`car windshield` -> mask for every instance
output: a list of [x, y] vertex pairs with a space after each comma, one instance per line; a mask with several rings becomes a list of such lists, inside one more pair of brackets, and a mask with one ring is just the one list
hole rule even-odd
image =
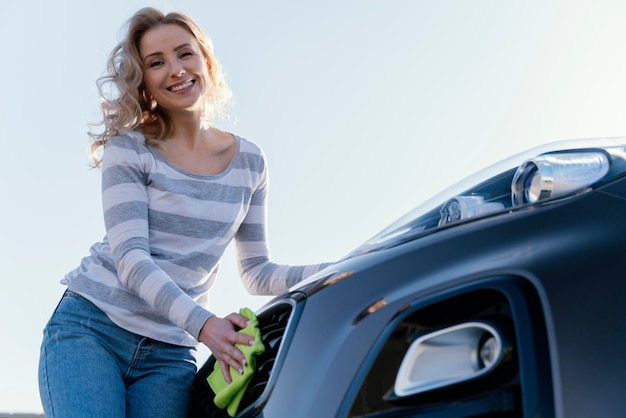
[[[624, 153], [626, 138], [600, 138], [596, 139], [567, 140], [551, 143], [537, 147], [505, 159], [470, 176], [443, 191], [412, 210], [349, 254], [347, 258], [366, 253], [394, 246], [447, 227], [471, 220], [508, 211], [513, 206], [511, 187], [514, 175], [522, 163], [528, 160], [548, 153], [586, 149], [614, 149], [622, 157]], [[619, 173], [612, 173], [611, 177], [624, 172], [623, 158], [622, 162], [618, 168]], [[461, 212], [470, 214], [461, 216]]]

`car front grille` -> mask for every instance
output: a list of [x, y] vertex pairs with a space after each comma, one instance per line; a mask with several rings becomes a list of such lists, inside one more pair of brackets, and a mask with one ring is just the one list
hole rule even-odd
[[[240, 416], [253, 417], [262, 404], [272, 382], [272, 372], [277, 369], [279, 361], [281, 349], [285, 347], [284, 340], [293, 320], [295, 303], [287, 298], [267, 307], [257, 314], [262, 341], [266, 350], [256, 358], [257, 366], [255, 373], [246, 390], [238, 409], [239, 413], [246, 412]], [[206, 417], [215, 418], [229, 417], [227, 410], [217, 408], [213, 402], [214, 394], [207, 382], [207, 378], [214, 369], [215, 359], [212, 355], [199, 370], [193, 382], [190, 418]]]

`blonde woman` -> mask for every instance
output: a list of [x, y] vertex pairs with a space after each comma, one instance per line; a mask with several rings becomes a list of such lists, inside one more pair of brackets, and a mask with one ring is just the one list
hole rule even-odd
[[226, 246], [235, 239], [242, 281], [252, 294], [278, 294], [326, 265], [322, 264], [302, 266], [277, 265], [271, 261], [266, 235], [267, 168], [263, 152], [256, 144], [216, 128], [212, 122], [223, 113], [231, 95], [207, 37], [194, 21], [182, 13], [164, 14], [153, 8], [142, 8], [129, 20], [125, 39], [113, 50], [108, 63], [108, 74], [98, 81], [103, 100], [103, 133], [94, 134], [93, 151], [102, 151], [94, 163], [102, 169], [102, 196], [106, 233], [103, 240], [93, 245], [78, 267], [61, 280], [67, 288], [44, 331], [39, 370], [40, 393], [46, 417], [184, 417], [187, 413], [191, 382], [196, 371], [196, 345], [204, 343], [220, 363], [225, 380], [230, 381], [229, 367], [241, 371], [246, 359], [234, 345], [254, 342], [235, 330], [245, 327], [247, 319], [235, 313], [220, 319], [206, 308], [207, 296]]

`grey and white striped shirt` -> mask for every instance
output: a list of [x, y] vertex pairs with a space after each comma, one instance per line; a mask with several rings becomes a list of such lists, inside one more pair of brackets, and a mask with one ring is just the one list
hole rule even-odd
[[254, 144], [235, 135], [236, 153], [229, 167], [219, 175], [203, 176], [187, 172], [165, 161], [156, 150], [145, 145], [143, 134], [134, 131], [108, 140], [102, 162], [102, 196], [106, 233], [102, 242], [94, 244], [78, 268], [67, 274], [62, 282], [91, 301], [102, 310], [118, 325], [132, 332], [158, 340], [179, 345], [195, 346], [200, 329], [212, 313], [205, 308], [210, 287], [215, 279], [221, 258], [228, 244], [235, 239], [242, 281], [251, 294], [277, 294], [323, 268], [325, 264], [298, 266], [279, 265], [271, 262], [266, 233], [266, 203], [268, 180], [264, 153]]

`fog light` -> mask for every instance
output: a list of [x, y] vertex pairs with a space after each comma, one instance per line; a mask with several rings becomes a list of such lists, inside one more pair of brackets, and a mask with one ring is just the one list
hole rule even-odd
[[486, 374], [497, 365], [502, 357], [502, 338], [494, 326], [481, 322], [468, 322], [430, 333], [419, 337], [411, 344], [404, 357], [396, 377], [394, 388], [395, 394], [400, 397], [412, 395], [473, 379]]
[[488, 334], [487, 335], [479, 349], [479, 367], [482, 368], [490, 367], [497, 358], [501, 350], [499, 346], [498, 342], [495, 337]]

